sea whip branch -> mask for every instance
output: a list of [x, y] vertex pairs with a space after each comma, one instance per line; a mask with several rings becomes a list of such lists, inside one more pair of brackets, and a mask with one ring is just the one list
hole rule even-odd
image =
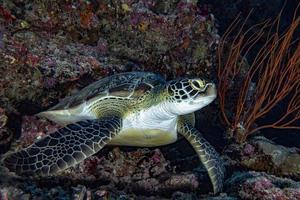
[[[300, 127], [294, 124], [300, 120], [300, 49], [299, 38], [294, 39], [294, 34], [300, 23], [300, 18], [295, 15], [290, 25], [283, 35], [278, 34], [281, 12], [272, 24], [268, 20], [260, 24], [255, 25], [244, 32], [242, 30], [245, 25], [245, 21], [240, 25], [241, 21], [237, 17], [229, 27], [221, 39], [219, 43], [217, 54], [218, 62], [218, 72], [219, 88], [218, 92], [220, 104], [221, 115], [231, 135], [239, 142], [243, 142], [251, 134], [265, 128], [270, 128], [285, 129], [289, 128], [300, 129]], [[258, 119], [266, 115], [277, 105], [283, 101], [287, 101], [285, 113], [273, 123], [255, 126]], [[253, 47], [261, 40], [265, 41], [261, 48], [257, 52], [246, 73], [241, 73], [247, 55], [253, 51]], [[233, 90], [238, 90], [238, 95], [237, 100], [232, 111], [234, 115], [229, 117], [226, 105], [230, 103], [228, 95]], [[228, 44], [229, 38], [233, 33], [237, 33], [229, 46]], [[238, 85], [236, 79], [243, 77], [242, 86]], [[277, 27], [275, 33], [271, 33], [273, 27]], [[296, 14], [300, 4], [299, 4], [295, 12]]]

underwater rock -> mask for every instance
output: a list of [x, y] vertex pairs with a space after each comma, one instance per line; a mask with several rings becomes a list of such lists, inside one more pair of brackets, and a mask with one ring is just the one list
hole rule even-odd
[[25, 194], [21, 189], [13, 187], [14, 186], [10, 186], [8, 187], [4, 187], [2, 188], [1, 186], [0, 191], [0, 199], [3, 200], [17, 199], [28, 200], [30, 199], [30, 194]]
[[1, 86], [0, 96], [5, 108], [11, 107], [16, 109], [17, 105], [21, 104], [25, 101], [35, 102], [38, 106], [48, 106], [53, 100], [65, 95], [69, 90], [61, 86], [61, 90], [55, 91], [56, 86], [75, 81], [88, 73], [92, 76], [100, 70], [100, 63], [92, 56], [93, 52], [89, 48], [79, 44], [73, 43], [69, 43], [65, 40], [58, 37], [44, 37], [29, 31], [24, 32], [16, 33], [12, 36], [6, 34], [4, 40], [5, 45], [0, 50], [0, 73], [5, 74], [5, 78], [0, 79], [0, 88]]
[[175, 173], [175, 170], [165, 158], [159, 149], [151, 150], [143, 147], [133, 151], [129, 151], [125, 149], [121, 151], [118, 147], [116, 147], [106, 154], [102, 155], [101, 152], [87, 159], [82, 163], [78, 164], [78, 165], [67, 170], [60, 175], [59, 179], [67, 178], [73, 182], [79, 181], [82, 182], [98, 183], [107, 189], [105, 190], [122, 187], [124, 191], [150, 195], [161, 194], [167, 193], [171, 194], [176, 191], [195, 191], [202, 187], [198, 186], [207, 185], [206, 187], [210, 187], [209, 182], [204, 175], [203, 181], [200, 176], [190, 172], [185, 172]]
[[278, 145], [271, 141], [263, 137], [255, 137], [250, 140], [249, 143], [245, 145], [242, 152], [243, 154], [241, 158], [241, 164], [246, 167], [253, 170], [262, 171], [268, 172], [280, 176], [290, 177], [300, 181], [300, 150], [296, 148], [288, 148], [281, 145]]
[[[124, 58], [143, 65], [143, 70], [155, 71], [172, 78], [182, 75], [186, 73], [195, 75], [205, 75], [209, 76], [211, 69], [213, 58], [210, 52], [214, 50], [214, 46], [217, 42], [219, 37], [217, 34], [213, 15], [209, 13], [204, 15], [200, 8], [194, 3], [186, 0], [162, 2], [154, 1], [126, 1], [122, 4], [113, 6], [111, 2], [103, 2], [99, 6], [105, 8], [105, 12], [99, 10], [98, 15], [103, 28], [101, 36], [106, 42], [106, 47], [107, 51], [119, 58]], [[111, 8], [117, 6], [116, 10]]]
[[227, 194], [225, 193], [223, 193], [218, 196], [212, 197], [208, 197], [202, 199], [204, 200], [240, 200], [239, 198], [231, 196], [227, 196]]
[[290, 179], [285, 178], [281, 178], [261, 172], [236, 172], [225, 182], [225, 191], [234, 196], [237, 196], [242, 199], [249, 200], [296, 200], [300, 199], [300, 182], [297, 182]]
[[53, 1], [50, 5], [49, 1], [33, 2], [26, 0], [24, 4], [10, 3], [6, 3], [6, 7], [15, 13], [18, 13], [17, 18], [13, 24], [6, 27], [12, 32], [16, 33], [30, 31], [42, 35], [46, 39], [53, 36], [68, 40], [71, 38], [74, 42], [98, 47], [99, 53], [103, 55], [111, 55], [123, 62], [130, 61], [143, 65], [143, 70], [152, 70], [169, 75], [171, 79], [176, 75], [182, 75], [187, 72], [197, 74], [203, 74], [207, 75], [211, 70], [213, 56], [210, 52], [214, 50], [214, 44], [216, 44], [219, 38], [215, 24], [215, 20], [209, 9], [197, 5], [197, 1], [192, 1], [180, 0], [163, 2], [154, 0], [146, 1], [141, 0], [137, 1], [126, 0], [121, 2], [109, 1], [65, 1], [61, 2]]
[[6, 114], [4, 109], [0, 107], [0, 153], [4, 153], [2, 152], [7, 149], [13, 138], [13, 134], [9, 128], [7, 126], [7, 122], [8, 118]]
[[39, 119], [38, 117], [34, 116], [23, 116], [22, 119], [21, 137], [19, 139], [20, 146], [24, 148], [34, 143], [36, 140], [40, 139], [46, 135], [55, 132], [56, 130], [60, 128], [60, 126], [48, 120], [44, 119]]
[[77, 89], [105, 76], [124, 71], [149, 71], [158, 72], [168, 78], [172, 78], [187, 74], [195, 76], [202, 75], [210, 77], [214, 58], [212, 53], [219, 39], [214, 18], [209, 9], [198, 6], [195, 1], [188, 1], [184, 0], [163, 2], [154, 0], [146, 1], [91, 1], [36, 1], [25, 0], [20, 3], [13, 1], [4, 1], [2, 9], [6, 16], [14, 16], [12, 20], [0, 17], [0, 74], [6, 74], [5, 78], [0, 80], [0, 97], [3, 102], [3, 107], [10, 112], [25, 101], [33, 102], [40, 107], [45, 108]]
[[73, 193], [73, 199], [76, 200], [84, 200], [85, 197], [87, 193], [87, 190], [85, 186], [79, 185], [76, 187], [72, 187]]
[[22, 185], [18, 187], [13, 186], [5, 187], [1, 187], [0, 190], [0, 199], [3, 200], [50, 200], [54, 199], [65, 200], [78, 200], [91, 199], [91, 198], [92, 197], [88, 196], [88, 193], [84, 187], [80, 185], [72, 187], [72, 190], [69, 191], [68, 189], [58, 186], [49, 188], [41, 188], [34, 184], [27, 183]]
[[[81, 199], [88, 196], [92, 199], [106, 199], [116, 199], [134, 197], [137, 199], [153, 199], [155, 197], [161, 199], [181, 199], [190, 199], [197, 199], [198, 194], [205, 193], [207, 197], [207, 191], [211, 187], [207, 176], [199, 175], [199, 171], [196, 173], [192, 171], [184, 172], [177, 172], [176, 166], [171, 166], [169, 161], [166, 160], [159, 149], [150, 150], [146, 148], [122, 148], [122, 151], [117, 147], [106, 147], [97, 154], [87, 159], [83, 162], [55, 176], [46, 178], [41, 178], [15, 177], [10, 173], [3, 171], [2, 175], [2, 180], [0, 180], [0, 189], [5, 188], [13, 182], [14, 184], [9, 191], [16, 190], [20, 191], [14, 194], [18, 198], [22, 195], [28, 195], [33, 199], [37, 198], [48, 199], [54, 198], [77, 199]], [[9, 197], [13, 196], [11, 192], [6, 192]], [[203, 169], [203, 173], [207, 173]]]

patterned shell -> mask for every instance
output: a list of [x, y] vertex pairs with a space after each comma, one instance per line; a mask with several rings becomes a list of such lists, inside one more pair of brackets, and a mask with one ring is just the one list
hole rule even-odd
[[127, 73], [122, 73], [110, 76], [99, 80], [89, 85], [73, 95], [65, 98], [58, 103], [58, 104], [48, 110], [59, 110], [68, 109], [74, 107], [83, 103], [93, 98], [97, 98], [98, 99], [109, 95], [110, 96], [126, 97], [132, 94], [137, 97], [142, 95], [156, 86], [163, 84], [166, 82], [164, 78], [157, 74], [149, 72], [125, 72]]

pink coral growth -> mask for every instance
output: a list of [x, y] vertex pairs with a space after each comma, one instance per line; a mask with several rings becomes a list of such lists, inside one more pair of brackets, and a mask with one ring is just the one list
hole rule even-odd
[[243, 149], [243, 152], [241, 152], [245, 155], [253, 155], [255, 151], [255, 147], [254, 146], [250, 144], [246, 144]]
[[0, 16], [4, 16], [2, 17], [8, 22], [10, 22], [16, 19], [17, 18], [13, 15], [12, 15], [10, 11], [0, 4]]
[[157, 149], [154, 151], [154, 154], [151, 158], [152, 162], [154, 162], [156, 164], [161, 162], [163, 158], [163, 156], [161, 152]]
[[50, 89], [56, 86], [58, 82], [59, 81], [55, 78], [51, 77], [47, 77], [43, 79], [43, 84], [44, 88], [49, 89]]
[[59, 127], [60, 126], [44, 119], [38, 119], [37, 117], [33, 116], [25, 116], [21, 119], [23, 120], [22, 125], [22, 132], [20, 140], [22, 145], [23, 146], [27, 146], [31, 144], [36, 140], [48, 134], [56, 131]]
[[260, 192], [258, 191], [262, 191], [270, 188], [274, 186], [273, 185], [271, 181], [264, 177], [263, 177], [259, 179], [254, 183], [253, 188], [255, 189], [253, 190]]
[[92, 156], [94, 157], [91, 157], [85, 160], [83, 169], [85, 174], [94, 175], [98, 174], [97, 173], [97, 167], [99, 164], [100, 166], [103, 161], [103, 159], [96, 156]]
[[182, 1], [178, 3], [177, 8], [180, 12], [187, 13], [187, 14], [191, 12], [195, 12], [196, 9], [197, 11], [197, 5], [193, 4], [195, 3]]
[[300, 188], [292, 188], [294, 187], [286, 188], [282, 188], [276, 185], [277, 184], [267, 177], [261, 176], [253, 179], [245, 180], [247, 181], [243, 184], [242, 189], [239, 193], [241, 198], [248, 200], [298, 200], [300, 196]]

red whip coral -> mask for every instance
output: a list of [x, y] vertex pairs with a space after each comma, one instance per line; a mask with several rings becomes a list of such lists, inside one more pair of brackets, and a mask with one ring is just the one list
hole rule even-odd
[[[300, 129], [296, 122], [300, 120], [300, 66], [300, 47], [299, 38], [294, 38], [296, 29], [299, 29], [300, 19], [296, 14], [300, 4], [296, 9], [295, 14], [290, 25], [283, 34], [279, 34], [280, 13], [275, 21], [271, 22], [268, 20], [260, 24], [254, 25], [244, 32], [243, 31], [246, 22], [242, 23], [238, 17], [228, 29], [219, 43], [218, 52], [218, 69], [219, 91], [218, 90], [221, 111], [224, 121], [227, 125], [229, 134], [239, 142], [243, 142], [251, 134], [265, 128], [287, 129], [289, 128]], [[256, 124], [257, 120], [268, 114], [275, 106], [287, 104], [284, 112], [272, 122], [261, 125]], [[233, 94], [237, 96], [236, 100], [232, 106], [234, 108], [232, 117], [229, 115], [227, 107], [230, 103], [228, 100], [228, 94]], [[246, 63], [245, 58], [254, 51], [256, 51], [254, 58], [249, 67], [245, 70]], [[227, 49], [227, 41], [231, 34], [236, 35]], [[254, 49], [260, 42], [264, 42], [262, 46], [259, 50]], [[232, 104], [233, 99], [229, 98]]]

